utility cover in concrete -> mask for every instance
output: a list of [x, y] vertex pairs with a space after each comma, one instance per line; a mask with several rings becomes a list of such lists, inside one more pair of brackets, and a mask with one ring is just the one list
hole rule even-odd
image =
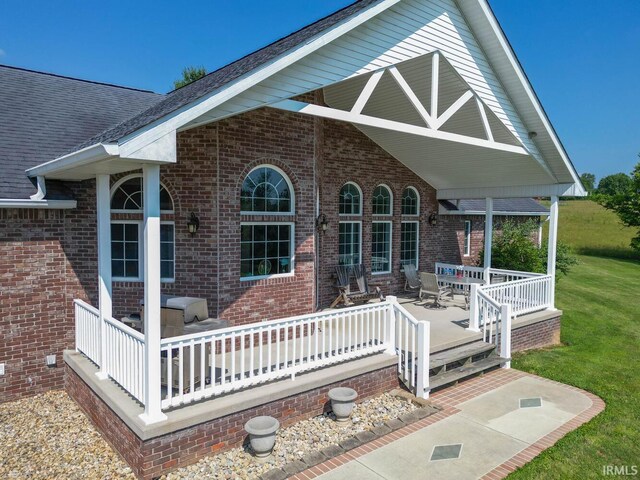
[[463, 444], [455, 444], [453, 445], [441, 445], [435, 446], [433, 451], [431, 457], [430, 461], [442, 460], [455, 459], [459, 458], [462, 448]]
[[541, 407], [542, 405], [542, 399], [539, 397], [535, 398], [528, 398], [520, 399], [520, 408], [524, 408]]

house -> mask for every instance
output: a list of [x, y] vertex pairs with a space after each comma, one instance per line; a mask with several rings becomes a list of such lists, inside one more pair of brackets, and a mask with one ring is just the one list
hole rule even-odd
[[[356, 386], [364, 398], [402, 383], [419, 396], [458, 378], [430, 366], [430, 355], [445, 352], [451, 361], [460, 346], [476, 345], [495, 354], [470, 373], [494, 366], [509, 366], [510, 351], [557, 342], [561, 312], [554, 308], [555, 261], [558, 197], [585, 195], [577, 175], [486, 0], [362, 0], [174, 92], [165, 95], [4, 67], [0, 68], [1, 123], [0, 158], [5, 174], [0, 182], [0, 276], [2, 280], [0, 401], [63, 386], [141, 478], [151, 478], [208, 453], [242, 443], [242, 421], [268, 411], [286, 424], [317, 412], [327, 388], [337, 383]], [[475, 266], [478, 252], [491, 242], [494, 215], [549, 217], [549, 271], [545, 274], [492, 269], [490, 249], [484, 248], [483, 267]], [[393, 296], [403, 294], [405, 262], [441, 275], [440, 280], [464, 291], [469, 307], [431, 310]], [[362, 263], [387, 295], [387, 300], [338, 310], [324, 310], [336, 296], [335, 266]], [[163, 324], [171, 299], [161, 295], [206, 299], [207, 315], [226, 324], [199, 322], [170, 335]], [[530, 197], [551, 197], [549, 212]]]

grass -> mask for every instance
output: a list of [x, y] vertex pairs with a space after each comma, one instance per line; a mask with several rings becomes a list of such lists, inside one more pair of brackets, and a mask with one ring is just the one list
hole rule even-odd
[[587, 390], [601, 397], [606, 403], [606, 410], [590, 422], [566, 436], [527, 465], [511, 475], [509, 479], [581, 479], [602, 478], [605, 465], [629, 466], [640, 465], [640, 308], [640, 263], [631, 259], [639, 257], [627, 246], [632, 233], [621, 228], [614, 215], [590, 201], [562, 202], [560, 209], [559, 237], [580, 253], [578, 265], [558, 283], [556, 305], [564, 311], [562, 319], [562, 346], [515, 355], [513, 367]]
[[586, 200], [575, 200], [571, 201], [561, 201], [559, 209], [559, 240], [572, 246], [574, 251], [578, 254], [612, 258], [633, 259], [640, 260], [640, 252], [633, 251], [630, 247], [630, 241], [635, 235], [635, 230], [621, 224], [615, 213], [592, 201]]

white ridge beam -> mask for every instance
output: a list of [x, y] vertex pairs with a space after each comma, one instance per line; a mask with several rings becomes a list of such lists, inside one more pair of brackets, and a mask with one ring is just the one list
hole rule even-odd
[[373, 73], [367, 82], [365, 86], [355, 103], [351, 110], [351, 112], [356, 114], [360, 114], [366, 105], [372, 94], [379, 82], [381, 78], [384, 73], [384, 68]]
[[438, 115], [438, 103], [439, 93], [438, 89], [439, 85], [439, 66], [440, 56], [439, 52], [434, 52], [432, 60], [432, 77], [431, 100], [431, 114], [432, 118], [436, 119]]
[[293, 100], [285, 100], [270, 105], [271, 108], [315, 116], [393, 131], [425, 137], [454, 142], [502, 151], [524, 155], [529, 155], [523, 147], [504, 144], [448, 132], [442, 132], [430, 128], [417, 126], [400, 122], [359, 114]]
[[388, 70], [411, 103], [425, 122], [429, 128], [434, 128], [434, 123], [432, 118], [407, 82], [395, 66], [390, 66]]
[[470, 90], [468, 90], [455, 102], [439, 117], [436, 120], [435, 128], [438, 129], [443, 125], [461, 108], [466, 104], [466, 102], [474, 96], [474, 93]]
[[479, 97], [476, 96], [476, 100], [478, 108], [481, 118], [485, 133], [488, 141], [494, 141], [494, 139], [491, 128], [489, 124], [485, 109], [483, 104]]

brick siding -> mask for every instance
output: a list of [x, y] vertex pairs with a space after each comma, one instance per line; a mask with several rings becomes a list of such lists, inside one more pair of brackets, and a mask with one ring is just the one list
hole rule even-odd
[[512, 352], [517, 352], [526, 350], [546, 347], [560, 344], [561, 321], [561, 317], [557, 316], [543, 321], [517, 328], [512, 331]]

